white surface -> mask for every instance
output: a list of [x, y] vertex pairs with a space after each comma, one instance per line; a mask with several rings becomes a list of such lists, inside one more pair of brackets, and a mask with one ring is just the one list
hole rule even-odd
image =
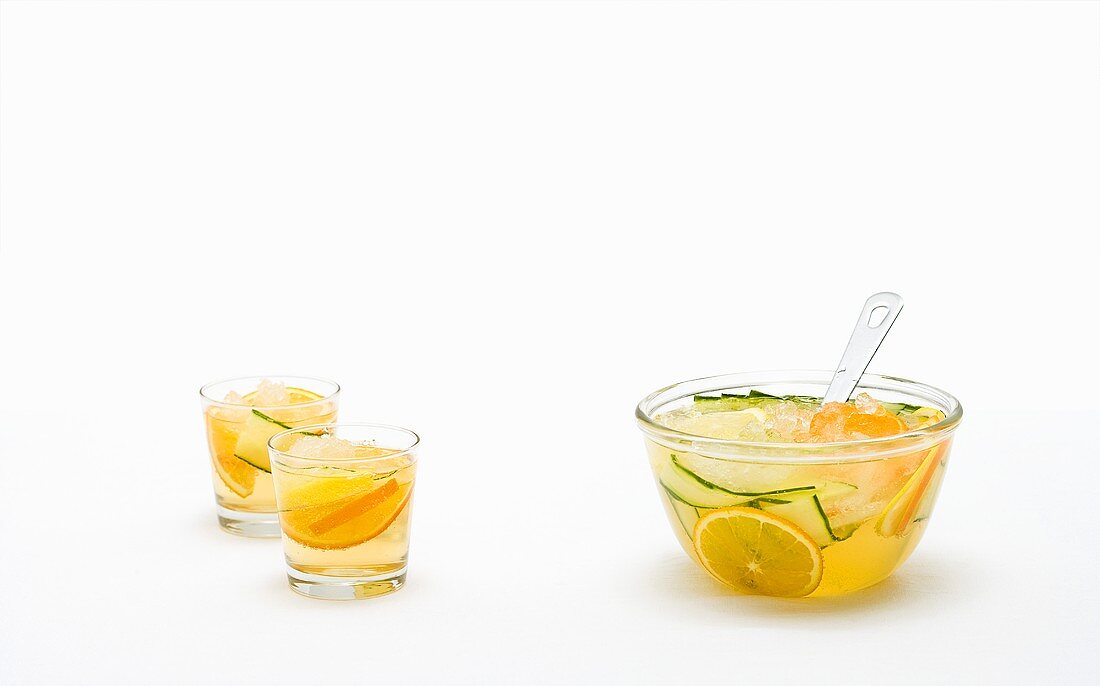
[[[2, 144], [0, 476], [0, 683], [708, 683], [797, 677], [816, 683], [1096, 683], [1098, 626], [1097, 414], [1096, 261], [1098, 254], [1100, 14], [1097, 3], [522, 4], [2, 3]], [[792, 602], [730, 596], [687, 563], [662, 518], [631, 412], [645, 392], [680, 379], [747, 369], [833, 366], [864, 297], [883, 288], [903, 293], [908, 306], [870, 369], [944, 385], [967, 409], [937, 515], [914, 558], [889, 582], [842, 601]], [[405, 423], [424, 434], [409, 587], [385, 599], [344, 605], [306, 600], [285, 588], [279, 542], [238, 540], [216, 530], [196, 388], [212, 378], [267, 372], [329, 375], [345, 385], [343, 417]]]

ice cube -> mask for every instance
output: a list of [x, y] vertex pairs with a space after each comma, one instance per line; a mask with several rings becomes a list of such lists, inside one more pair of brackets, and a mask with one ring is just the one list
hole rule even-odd
[[796, 442], [803, 441], [808, 430], [814, 411], [811, 407], [801, 403], [789, 401], [784, 401], [768, 405], [768, 417], [766, 426], [779, 442]]
[[251, 399], [251, 404], [255, 406], [272, 406], [287, 405], [291, 403], [291, 397], [284, 383], [267, 379], [262, 379]]
[[248, 403], [244, 398], [234, 391], [230, 391], [226, 395], [224, 399], [225, 406], [217, 405], [209, 406], [208, 413], [211, 417], [225, 422], [238, 423], [244, 422], [247, 418], [249, 414]]
[[758, 420], [754, 419], [745, 424], [737, 437], [738, 440], [759, 442], [767, 442], [769, 439], [765, 422]]
[[867, 393], [864, 392], [857, 395], [854, 400], [855, 407], [862, 413], [867, 414], [877, 414], [882, 408], [881, 404]]
[[347, 476], [347, 469], [351, 468], [360, 476], [364, 473], [373, 473], [377, 475], [386, 475], [410, 466], [414, 459], [408, 454], [398, 449], [382, 447], [366, 443], [357, 443], [328, 434], [317, 436], [303, 434], [298, 436], [284, 452], [294, 457], [309, 458], [341, 462], [324, 466], [334, 470], [332, 476]]
[[328, 434], [318, 436], [302, 435], [298, 436], [286, 451], [290, 455], [298, 457], [328, 459], [345, 459], [357, 457], [360, 446], [350, 441]]

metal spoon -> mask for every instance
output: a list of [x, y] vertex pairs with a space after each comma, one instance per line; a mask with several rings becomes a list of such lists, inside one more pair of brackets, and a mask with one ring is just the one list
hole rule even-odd
[[[872, 295], [867, 299], [838, 366], [823, 399], [823, 403], [834, 402], [846, 402], [857, 386], [862, 376], [903, 307], [903, 299], [893, 292], [882, 292]], [[885, 314], [880, 318], [882, 308], [886, 309]]]

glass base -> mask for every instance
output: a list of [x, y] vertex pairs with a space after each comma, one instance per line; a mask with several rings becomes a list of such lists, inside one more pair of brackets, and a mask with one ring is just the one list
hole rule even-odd
[[219, 525], [226, 532], [240, 536], [256, 538], [277, 538], [281, 536], [281, 531], [277, 513], [262, 513], [231, 510], [218, 505], [217, 512]]
[[363, 577], [341, 577], [310, 574], [288, 567], [288, 579], [291, 589], [300, 594], [312, 598], [331, 600], [351, 600], [375, 597], [395, 592], [405, 585], [406, 568], [385, 576]]

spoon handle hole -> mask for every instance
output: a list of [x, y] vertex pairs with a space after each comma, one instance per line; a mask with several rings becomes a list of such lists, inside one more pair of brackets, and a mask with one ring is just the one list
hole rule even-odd
[[886, 318], [889, 313], [890, 309], [887, 305], [876, 305], [871, 311], [867, 321], [867, 326], [870, 328], [878, 328]]

